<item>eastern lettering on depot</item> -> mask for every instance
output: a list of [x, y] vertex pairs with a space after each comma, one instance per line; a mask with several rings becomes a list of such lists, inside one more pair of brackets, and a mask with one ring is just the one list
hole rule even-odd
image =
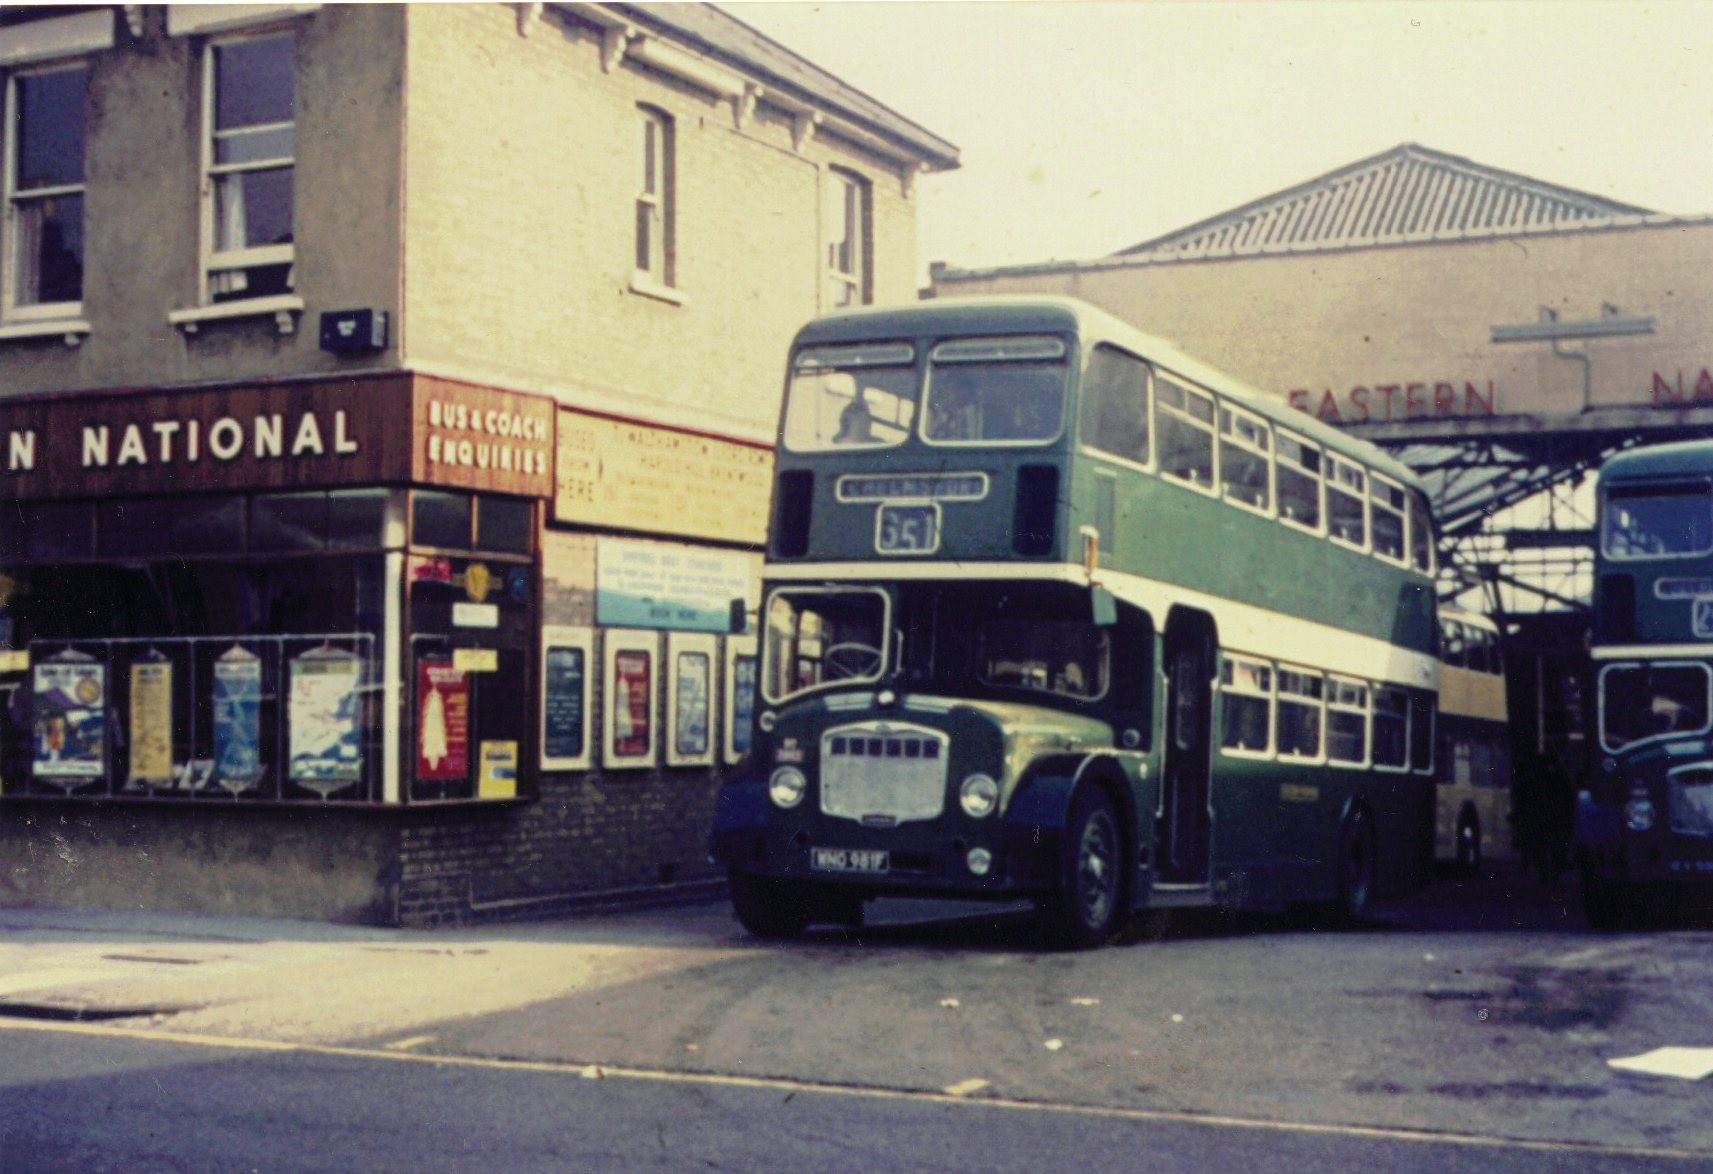
[[1328, 387], [1317, 392], [1306, 388], [1293, 389], [1288, 394], [1288, 402], [1294, 407], [1327, 423], [1344, 424], [1415, 419], [1496, 415], [1496, 389], [1494, 380], [1480, 381], [1429, 381], [1355, 386], [1339, 393]]
[[548, 428], [546, 418], [494, 408], [484, 409], [466, 404], [434, 399], [428, 403], [429, 427], [444, 431], [431, 431], [427, 438], [427, 459], [430, 464], [487, 469], [543, 476], [547, 471]]
[[[80, 431], [79, 460], [84, 469], [99, 469], [199, 463], [207, 460], [229, 462], [247, 455], [257, 460], [354, 455], [359, 451], [359, 442], [350, 435], [346, 411], [332, 411], [330, 420], [315, 412], [262, 414], [248, 420], [225, 415], [210, 422], [195, 418], [178, 418], [122, 425], [85, 424]], [[36, 469], [41, 447], [36, 429], [12, 429], [5, 434], [3, 469], [8, 473], [29, 473]]]

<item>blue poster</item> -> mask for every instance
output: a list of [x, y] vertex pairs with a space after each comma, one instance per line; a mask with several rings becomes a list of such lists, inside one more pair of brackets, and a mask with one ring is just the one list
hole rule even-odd
[[217, 659], [214, 666], [213, 705], [215, 777], [228, 789], [243, 789], [256, 783], [262, 774], [260, 742], [261, 661], [257, 655], [235, 644]]
[[731, 733], [733, 751], [738, 754], [746, 754], [750, 750], [757, 685], [758, 658], [753, 655], [741, 654], [735, 657], [733, 669], [733, 727]]
[[730, 626], [732, 600], [748, 598], [751, 593], [750, 561], [744, 555], [620, 539], [600, 539], [597, 548], [596, 600], [597, 622], [606, 626], [716, 632], [726, 632]]
[[361, 665], [356, 655], [334, 648], [319, 648], [296, 657], [290, 664], [289, 714], [291, 779], [327, 794], [361, 778], [362, 760], [358, 705]]

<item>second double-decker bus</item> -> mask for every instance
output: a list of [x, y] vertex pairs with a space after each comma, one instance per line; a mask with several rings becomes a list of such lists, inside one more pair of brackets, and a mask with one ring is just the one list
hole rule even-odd
[[1695, 441], [1632, 450], [1609, 459], [1599, 472], [1592, 654], [1596, 673], [1598, 757], [1577, 797], [1576, 845], [1585, 912], [1595, 927], [1614, 928], [1667, 916], [1687, 888], [1713, 894], [1713, 442]]
[[1431, 864], [1434, 809], [1435, 612], [1432, 520], [1421, 487], [1402, 465], [1091, 307], [1069, 299], [974, 299], [840, 313], [804, 326], [790, 351], [761, 608], [760, 694], [749, 766], [721, 789], [712, 837], [740, 922], [757, 935], [796, 934], [813, 920], [857, 920], [865, 898], [896, 894], [1035, 899], [1051, 937], [1068, 946], [1096, 945], [1141, 907], [1314, 905], [1354, 917], [1375, 893], [1421, 880]]
[[1439, 610], [1440, 652], [1438, 711], [1436, 858], [1454, 863], [1461, 874], [1474, 874], [1485, 860], [1509, 856], [1513, 837], [1512, 768], [1504, 667], [1497, 626], [1484, 615], [1444, 606]]

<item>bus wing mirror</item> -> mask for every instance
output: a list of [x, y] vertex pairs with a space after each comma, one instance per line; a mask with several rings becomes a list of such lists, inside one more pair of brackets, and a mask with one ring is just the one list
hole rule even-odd
[[1117, 610], [1115, 597], [1105, 587], [1095, 586], [1091, 588], [1092, 615], [1094, 624], [1103, 627], [1116, 625], [1117, 621]]
[[729, 610], [728, 629], [730, 634], [737, 635], [745, 633], [748, 629], [748, 614], [746, 600], [741, 597], [730, 600]]

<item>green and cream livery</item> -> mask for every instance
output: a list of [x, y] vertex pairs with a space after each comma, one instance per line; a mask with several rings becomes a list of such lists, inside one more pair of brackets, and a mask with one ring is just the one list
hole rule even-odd
[[1433, 524], [1419, 483], [1399, 464], [1084, 304], [1064, 299], [979, 299], [844, 313], [810, 322], [793, 342], [783, 411], [762, 608], [760, 690], [751, 758], [720, 794], [711, 847], [729, 870], [737, 916], [758, 935], [795, 934], [814, 920], [854, 921], [867, 897], [909, 893], [1037, 900], [1050, 935], [1068, 945], [1095, 945], [1141, 907], [1308, 904], [1354, 917], [1374, 892], [1419, 882], [1433, 852], [1435, 664]]

